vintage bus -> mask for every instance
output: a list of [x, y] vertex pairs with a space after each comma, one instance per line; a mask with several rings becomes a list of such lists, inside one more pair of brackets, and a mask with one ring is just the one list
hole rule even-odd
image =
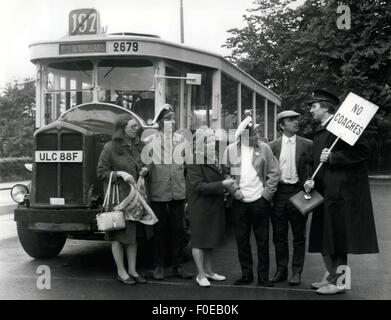
[[151, 127], [151, 121], [162, 104], [169, 103], [174, 107], [179, 127], [194, 130], [203, 125], [216, 129], [235, 129], [246, 113], [251, 112], [265, 139], [274, 139], [277, 133], [275, 119], [277, 110], [281, 104], [281, 98], [256, 80], [220, 55], [163, 40], [156, 36], [147, 34], [123, 33], [110, 34], [100, 28], [99, 12], [94, 9], [77, 9], [69, 14], [69, 34], [58, 40], [30, 44], [31, 60], [36, 66], [36, 130], [34, 134], [34, 149], [31, 188], [16, 185], [12, 193], [19, 204], [15, 212], [19, 239], [25, 251], [34, 258], [50, 258], [59, 254], [67, 238], [84, 239], [103, 239], [103, 234], [97, 231], [96, 216], [100, 209], [103, 190], [101, 182], [96, 178], [96, 166], [103, 145], [110, 140], [114, 121], [119, 114], [129, 113], [145, 128]]

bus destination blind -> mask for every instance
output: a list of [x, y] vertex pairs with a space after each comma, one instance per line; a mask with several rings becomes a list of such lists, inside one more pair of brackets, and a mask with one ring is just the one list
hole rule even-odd
[[60, 44], [59, 47], [59, 54], [62, 55], [69, 54], [90, 53], [105, 53], [106, 51], [106, 42], [90, 42], [88, 43], [68, 43]]

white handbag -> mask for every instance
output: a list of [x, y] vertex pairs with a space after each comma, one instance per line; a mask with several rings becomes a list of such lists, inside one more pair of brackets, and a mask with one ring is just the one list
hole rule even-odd
[[[102, 208], [102, 212], [97, 215], [96, 217], [98, 229], [100, 231], [107, 232], [112, 231], [121, 230], [126, 228], [126, 224], [123, 212], [118, 210], [110, 211], [109, 210], [110, 194], [112, 178], [113, 172], [111, 172], [107, 189], [104, 201]], [[113, 187], [112, 204], [116, 203], [115, 202], [115, 195], [117, 198], [117, 204], [119, 204], [119, 195], [118, 186], [116, 183]]]

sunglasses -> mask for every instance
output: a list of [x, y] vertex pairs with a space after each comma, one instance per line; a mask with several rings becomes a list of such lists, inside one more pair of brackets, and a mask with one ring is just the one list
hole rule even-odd
[[128, 125], [124, 128], [128, 128], [134, 130], [138, 130], [139, 128], [140, 127], [136, 124], [129, 126]]

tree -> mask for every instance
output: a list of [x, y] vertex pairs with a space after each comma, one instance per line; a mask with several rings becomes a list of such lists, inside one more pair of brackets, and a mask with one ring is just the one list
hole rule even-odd
[[[372, 157], [369, 162], [372, 173], [390, 174], [391, 170], [391, 10], [391, 3], [386, 0], [308, 0], [301, 6], [295, 8], [293, 0], [255, 0], [253, 9], [249, 9], [244, 18], [246, 25], [243, 29], [236, 28], [229, 30], [231, 36], [226, 40], [225, 47], [232, 49], [231, 60], [257, 79], [265, 84], [283, 98], [282, 109], [296, 109], [302, 114], [301, 123], [302, 134], [311, 137], [313, 133], [313, 126], [308, 108], [305, 103], [313, 89], [326, 89], [338, 95], [342, 100], [351, 91], [378, 105], [380, 110], [368, 130], [374, 133], [373, 149]], [[339, 29], [336, 22], [342, 15], [336, 11], [340, 5], [348, 5], [351, 15], [351, 29]]]
[[[391, 110], [391, 33], [391, 5], [387, 0], [360, 1], [346, 0], [308, 0], [300, 7], [292, 8], [293, 0], [255, 0], [255, 9], [249, 9], [244, 18], [247, 24], [242, 30], [237, 28], [229, 30], [232, 36], [227, 39], [225, 46], [232, 49], [231, 60], [277, 93], [283, 97], [283, 109], [292, 108], [305, 113], [304, 102], [313, 88], [328, 89], [343, 98], [351, 91], [375, 103], [388, 112]], [[336, 22], [340, 15], [336, 10], [340, 4], [348, 5], [351, 11], [351, 30], [339, 30]]]
[[27, 83], [22, 87], [16, 84], [8, 84], [3, 96], [0, 96], [0, 125], [1, 129], [0, 134], [0, 158], [11, 157], [31, 156], [33, 147], [33, 134], [35, 126], [35, 87], [34, 83]]

